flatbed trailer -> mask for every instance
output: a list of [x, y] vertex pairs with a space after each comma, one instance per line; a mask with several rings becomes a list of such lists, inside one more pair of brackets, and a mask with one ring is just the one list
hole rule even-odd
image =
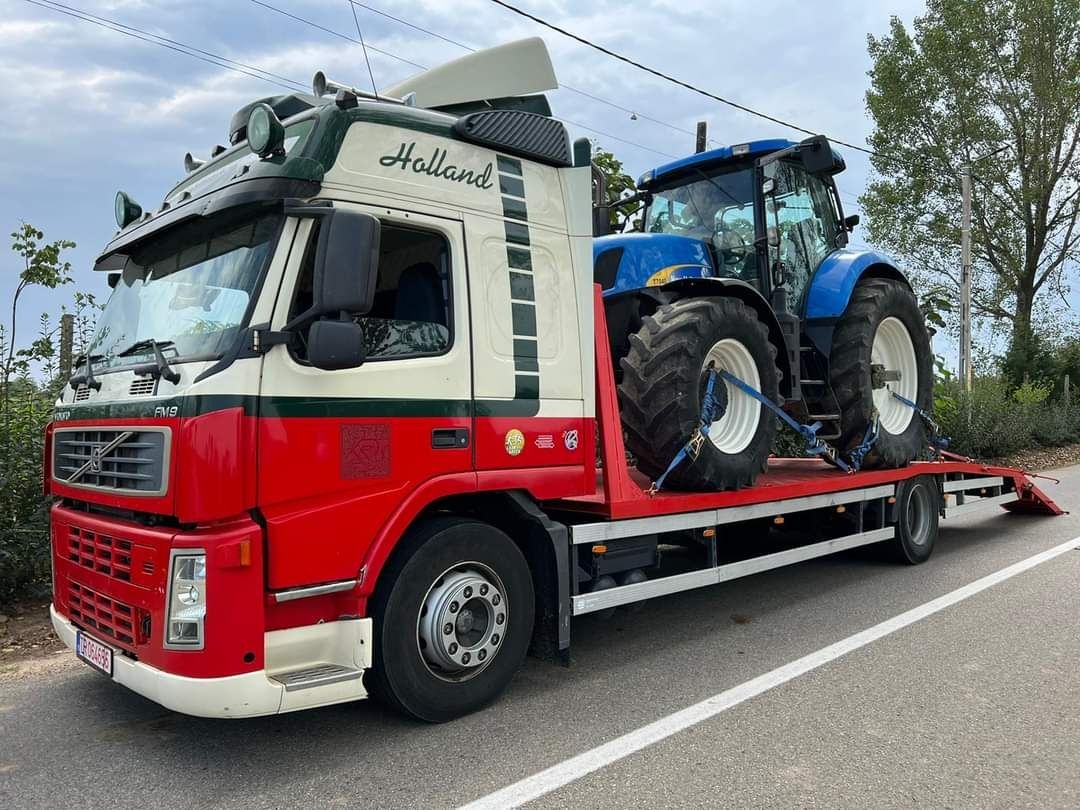
[[[660, 491], [626, 461], [609, 342], [596, 338], [598, 474], [595, 494], [545, 503], [545, 511], [567, 527], [572, 574], [560, 613], [572, 616], [595, 613], [668, 594], [714, 584], [870, 544], [891, 542], [900, 560], [913, 564], [925, 561], [932, 551], [938, 520], [996, 505], [1015, 513], [1059, 515], [1064, 511], [1039, 488], [1024, 470], [980, 463], [954, 454], [939, 452], [936, 460], [919, 461], [902, 468], [846, 473], [817, 458], [773, 458], [753, 487], [733, 491], [702, 493]], [[647, 575], [594, 587], [601, 577], [626, 572], [610, 557], [633, 557], [650, 562]], [[682, 555], [673, 572], [664, 569], [657, 549], [666, 545], [697, 547], [698, 554]], [[604, 311], [598, 288], [595, 301], [596, 335], [606, 335]], [[770, 548], [766, 554], [753, 554], [754, 537]], [[737, 559], [728, 559], [732, 545], [738, 545]], [[568, 645], [568, 629], [559, 646]], [[913, 503], [912, 490], [922, 490]]]

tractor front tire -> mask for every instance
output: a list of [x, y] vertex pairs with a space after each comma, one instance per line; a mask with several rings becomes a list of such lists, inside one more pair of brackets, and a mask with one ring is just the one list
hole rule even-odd
[[[699, 427], [709, 364], [718, 372], [727, 370], [774, 402], [778, 400], [778, 373], [775, 348], [770, 341], [768, 330], [751, 307], [735, 298], [686, 298], [661, 306], [653, 315], [645, 317], [640, 331], [630, 336], [628, 353], [621, 361], [623, 372], [619, 393], [627, 448], [637, 461], [638, 470], [656, 481]], [[715, 392], [719, 405], [718, 416], [709, 428], [709, 440], [703, 442], [696, 460], [687, 458], [668, 475], [664, 487], [690, 491], [730, 490], [752, 485], [758, 474], [765, 469], [777, 428], [777, 419], [761, 402], [718, 377]]]
[[863, 468], [894, 468], [906, 466], [926, 449], [928, 440], [926, 426], [915, 411], [894, 396], [894, 391], [929, 413], [932, 406], [932, 354], [929, 336], [915, 296], [907, 284], [895, 279], [869, 278], [858, 282], [834, 333], [830, 361], [831, 384], [840, 408], [841, 434], [837, 447], [845, 456], [862, 443], [872, 419], [879, 419], [879, 435], [863, 462]]

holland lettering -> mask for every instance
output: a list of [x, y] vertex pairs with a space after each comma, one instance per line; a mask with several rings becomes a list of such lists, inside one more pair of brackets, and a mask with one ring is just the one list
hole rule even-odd
[[489, 189], [494, 185], [492, 179], [493, 165], [490, 161], [480, 173], [473, 169], [462, 168], [448, 162], [446, 149], [436, 148], [429, 158], [413, 157], [416, 142], [401, 143], [396, 154], [387, 154], [378, 159], [381, 165], [390, 168], [398, 165], [404, 172], [410, 170], [415, 173], [474, 186], [480, 189]]

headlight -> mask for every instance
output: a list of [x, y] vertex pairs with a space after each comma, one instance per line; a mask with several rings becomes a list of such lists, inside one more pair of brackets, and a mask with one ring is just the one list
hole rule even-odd
[[200, 649], [203, 645], [203, 632], [206, 609], [206, 554], [201, 551], [178, 550], [173, 552], [171, 570], [167, 624], [166, 645]]

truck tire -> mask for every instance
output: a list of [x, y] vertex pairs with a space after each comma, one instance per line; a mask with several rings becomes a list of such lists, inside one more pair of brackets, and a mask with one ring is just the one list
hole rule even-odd
[[[858, 282], [834, 333], [830, 361], [830, 381], [839, 405], [841, 430], [838, 448], [845, 456], [860, 445], [875, 414], [879, 420], [879, 436], [863, 461], [863, 468], [894, 468], [906, 466], [926, 448], [928, 439], [925, 425], [917, 413], [892, 395], [894, 391], [929, 412], [932, 407], [932, 377], [930, 340], [914, 294], [902, 281], [869, 277]], [[882, 368], [887, 372], [900, 372], [900, 380], [874, 381]]]
[[934, 476], [922, 475], [903, 481], [898, 485], [895, 504], [896, 524], [896, 534], [893, 544], [893, 555], [899, 562], [915, 565], [926, 561], [931, 555], [938, 534], [941, 497], [937, 480]]
[[490, 525], [469, 519], [439, 518], [423, 522], [411, 530], [383, 573], [372, 606], [374, 633], [373, 665], [368, 682], [376, 696], [403, 713], [425, 722], [445, 722], [485, 706], [502, 692], [521, 665], [531, 640], [534, 615], [534, 596], [531, 572], [521, 551], [507, 535]]
[[[630, 351], [621, 361], [623, 372], [619, 393], [628, 451], [636, 458], [639, 471], [655, 480], [662, 474], [698, 428], [709, 363], [719, 370], [727, 370], [775, 402], [779, 399], [776, 349], [770, 342], [767, 329], [750, 306], [734, 298], [685, 298], [660, 307], [653, 315], [645, 317], [640, 331], [630, 337]], [[752, 485], [758, 474], [764, 470], [777, 428], [776, 418], [758, 400], [720, 379], [715, 390], [721, 409], [696, 460], [686, 459], [670, 473], [664, 485], [674, 489], [697, 491], [729, 490]]]

